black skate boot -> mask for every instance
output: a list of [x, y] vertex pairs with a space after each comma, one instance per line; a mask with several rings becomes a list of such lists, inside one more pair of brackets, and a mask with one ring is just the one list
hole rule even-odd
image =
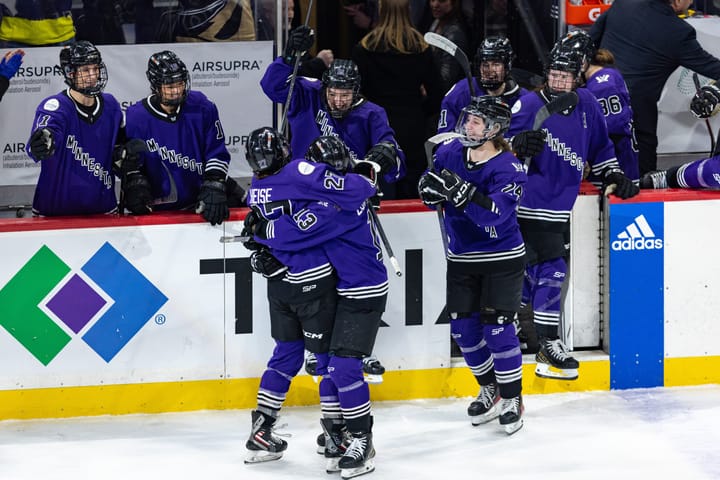
[[346, 479], [353, 478], [374, 471], [374, 460], [375, 452], [372, 441], [372, 433], [368, 432], [352, 432], [352, 441], [341, 458], [338, 463], [341, 473], [341, 478]]
[[320, 420], [324, 432], [323, 453], [327, 460], [326, 465], [326, 473], [333, 473], [341, 471], [337, 463], [344, 454], [351, 443], [352, 439], [346, 427], [345, 423], [342, 419], [324, 418]]
[[509, 399], [502, 398], [500, 402], [500, 411], [499, 422], [504, 428], [505, 432], [509, 435], [511, 435], [518, 431], [523, 425], [522, 415], [524, 410], [521, 394], [517, 396]]
[[311, 352], [307, 352], [305, 359], [304, 368], [308, 375], [313, 376], [317, 376], [317, 360], [315, 354]]
[[641, 189], [668, 189], [667, 172], [663, 170], [659, 170], [646, 173], [640, 177], [639, 185]]
[[471, 418], [472, 425], [475, 426], [486, 423], [498, 417], [500, 413], [497, 405], [500, 400], [499, 390], [497, 384], [493, 383], [488, 385], [481, 385], [477, 398], [472, 402], [468, 408], [468, 414]]
[[578, 377], [578, 372], [579, 364], [577, 360], [569, 355], [565, 346], [560, 339], [541, 338], [539, 342], [539, 350], [536, 356], [537, 365], [535, 373], [538, 377], [565, 380], [576, 380]]
[[363, 358], [363, 370], [365, 378], [366, 383], [373, 384], [378, 384], [383, 382], [383, 378], [382, 376], [385, 372], [385, 368], [376, 357], [372, 356]]
[[252, 426], [250, 436], [246, 443], [246, 447], [248, 451], [245, 462], [249, 464], [276, 460], [282, 457], [283, 453], [287, 448], [287, 442], [273, 434], [273, 427], [277, 419], [256, 410], [251, 412]]

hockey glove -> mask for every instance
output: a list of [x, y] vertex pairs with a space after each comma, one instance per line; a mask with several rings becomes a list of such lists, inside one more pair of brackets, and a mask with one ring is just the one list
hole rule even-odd
[[445, 190], [445, 194], [449, 200], [457, 209], [462, 210], [464, 209], [475, 193], [477, 189], [473, 184], [464, 180], [455, 173], [447, 169], [443, 169], [440, 174]]
[[633, 197], [640, 192], [640, 188], [636, 185], [620, 171], [608, 171], [603, 177], [602, 192], [606, 192], [607, 189], [615, 185], [615, 188], [610, 192], [623, 199], [627, 199]]
[[363, 160], [355, 164], [353, 168], [353, 173], [361, 175], [367, 178], [370, 182], [373, 187], [377, 188], [377, 184], [378, 180], [377, 176], [380, 171], [380, 166], [376, 163], [371, 161]]
[[441, 177], [432, 171], [427, 171], [420, 179], [418, 183], [418, 190], [419, 196], [423, 203], [428, 206], [437, 205], [449, 199], [442, 193], [445, 191]]
[[697, 92], [691, 101], [690, 108], [691, 112], [697, 117], [703, 119], [708, 118], [716, 114], [720, 108], [720, 88], [714, 84], [702, 86]]
[[135, 215], [144, 215], [152, 212], [151, 204], [153, 199], [149, 182], [146, 177], [139, 172], [135, 171], [127, 174], [122, 184], [122, 188], [124, 196], [125, 208]]
[[246, 216], [244, 222], [244, 227], [241, 233], [241, 237], [245, 237], [248, 239], [243, 242], [243, 246], [247, 249], [253, 251], [257, 251], [266, 247], [259, 243], [254, 240], [254, 226], [258, 223], [259, 215], [254, 209], [251, 209]]
[[198, 205], [196, 209], [196, 213], [202, 214], [203, 218], [212, 225], [219, 225], [229, 217], [229, 210], [227, 200], [225, 181], [206, 179], [201, 185], [198, 197]]
[[113, 169], [117, 176], [121, 178], [125, 175], [131, 172], [137, 172], [140, 168], [140, 152], [147, 152], [148, 148], [143, 140], [137, 138], [133, 138], [123, 145], [116, 145], [113, 151]]
[[312, 47], [315, 35], [313, 30], [309, 27], [305, 25], [300, 25], [289, 33], [284, 53], [283, 60], [287, 65], [293, 65], [297, 54], [301, 55]]
[[252, 253], [250, 259], [251, 267], [253, 271], [262, 275], [267, 278], [271, 278], [282, 274], [288, 270], [288, 267], [284, 265], [271, 254], [269, 250], [265, 249], [262, 249]]
[[512, 138], [512, 149], [516, 156], [520, 158], [535, 156], [542, 152], [543, 148], [544, 148], [546, 135], [543, 130], [528, 130], [519, 133]]
[[398, 167], [399, 162], [396, 148], [397, 147], [390, 142], [380, 142], [369, 149], [364, 159], [380, 166], [380, 174], [383, 175]]
[[0, 61], [0, 75], [8, 79], [12, 78], [17, 72], [22, 63], [23, 55], [25, 54], [20, 51], [16, 51], [8, 60], [5, 56]]
[[50, 157], [55, 152], [55, 144], [52, 133], [49, 129], [45, 128], [38, 129], [33, 132], [30, 139], [30, 152], [39, 160], [44, 160]]
[[373, 208], [374, 211], [379, 211], [381, 207], [381, 199], [382, 195], [381, 194], [377, 194], [368, 198], [369, 206]]

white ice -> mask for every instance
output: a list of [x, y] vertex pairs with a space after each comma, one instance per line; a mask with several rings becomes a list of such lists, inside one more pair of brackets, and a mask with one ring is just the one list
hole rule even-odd
[[[496, 422], [472, 428], [465, 410], [471, 398], [374, 403], [376, 472], [358, 478], [365, 480], [476, 479], [597, 479], [608, 480], [657, 478], [720, 479], [720, 385], [696, 387], [645, 389], [620, 391], [534, 395], [525, 397], [525, 427], [509, 438]], [[250, 419], [249, 410], [211, 411], [149, 415], [108, 416], [50, 420], [0, 422], [0, 480], [50, 479], [137, 480], [151, 479], [254, 480], [340, 479], [324, 472], [324, 457], [315, 453], [315, 438], [320, 431], [318, 407], [285, 408], [279, 423], [288, 423], [280, 432], [290, 434], [288, 450], [280, 461], [251, 465], [243, 464]]]

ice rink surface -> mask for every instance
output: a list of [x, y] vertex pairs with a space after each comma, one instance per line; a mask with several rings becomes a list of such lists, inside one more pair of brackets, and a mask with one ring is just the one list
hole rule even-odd
[[[696, 387], [646, 389], [618, 391], [537, 395], [525, 397], [525, 426], [509, 438], [496, 422], [472, 428], [465, 410], [471, 398], [375, 403], [376, 471], [360, 478], [369, 480], [538, 479], [598, 479], [607, 480], [655, 478], [720, 479], [720, 385]], [[50, 420], [0, 422], [0, 480], [50, 479], [137, 480], [152, 479], [257, 480], [339, 479], [339, 474], [325, 474], [323, 457], [315, 453], [315, 439], [319, 431], [319, 407], [294, 407], [284, 409], [279, 424], [288, 424], [278, 432], [290, 435], [288, 452], [278, 461], [252, 465], [243, 464], [250, 419], [249, 410], [211, 411], [149, 415], [108, 416]]]

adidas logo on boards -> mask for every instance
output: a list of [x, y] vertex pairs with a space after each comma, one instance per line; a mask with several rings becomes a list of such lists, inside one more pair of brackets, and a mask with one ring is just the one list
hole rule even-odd
[[611, 248], [616, 251], [639, 250], [654, 250], [663, 248], [663, 240], [657, 237], [644, 216], [640, 215], [621, 232], [617, 236], [616, 240], [611, 242]]

